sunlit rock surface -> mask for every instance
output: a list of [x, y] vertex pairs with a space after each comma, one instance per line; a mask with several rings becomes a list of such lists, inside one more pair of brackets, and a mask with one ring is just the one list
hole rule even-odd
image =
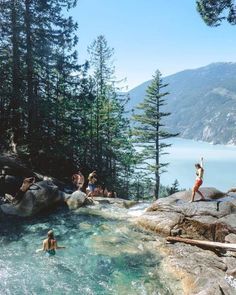
[[144, 227], [165, 236], [170, 235], [180, 235], [186, 237], [197, 239], [207, 239], [207, 240], [223, 242], [225, 241], [225, 237], [231, 233], [236, 233], [236, 193], [230, 193], [226, 195], [219, 191], [213, 188], [203, 188], [202, 191], [206, 199], [205, 201], [200, 201], [198, 196], [196, 197], [196, 201], [192, 203], [188, 203], [191, 197], [191, 192], [189, 191], [179, 192], [166, 198], [160, 199], [153, 203], [139, 219], [138, 223]]
[[[196, 194], [195, 202], [189, 203], [191, 196], [191, 191], [179, 192], [166, 198], [155, 201], [141, 216], [136, 219], [137, 224], [148, 230], [158, 233], [162, 236], [177, 235], [188, 238], [214, 241], [236, 243], [236, 193], [232, 192], [225, 194], [213, 188], [202, 188], [201, 191], [207, 200], [201, 202]], [[159, 252], [167, 256], [163, 262], [165, 270], [175, 275], [177, 279], [182, 282], [183, 294], [213, 295], [230, 294], [236, 294], [233, 277], [236, 267], [236, 253], [230, 252], [229, 251], [220, 255], [215, 251], [204, 250], [195, 246], [186, 245], [181, 243], [169, 244], [161, 243], [158, 247]]]
[[65, 198], [65, 201], [69, 208], [70, 209], [77, 209], [81, 207], [84, 203], [86, 199], [86, 194], [80, 191], [76, 191], [72, 193], [72, 194]]

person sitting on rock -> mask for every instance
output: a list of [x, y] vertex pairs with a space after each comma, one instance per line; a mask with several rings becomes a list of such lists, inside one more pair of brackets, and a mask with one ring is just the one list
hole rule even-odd
[[201, 158], [201, 161], [199, 165], [199, 163], [195, 164], [196, 172], [196, 178], [195, 183], [192, 189], [192, 193], [190, 202], [193, 202], [196, 192], [200, 194], [201, 198], [201, 200], [205, 200], [205, 199], [203, 195], [199, 190], [199, 189], [203, 182], [203, 176], [204, 172], [203, 165], [203, 158]]
[[47, 234], [48, 238], [43, 241], [43, 245], [41, 249], [37, 249], [36, 252], [37, 253], [41, 251], [43, 251], [49, 255], [50, 256], [55, 255], [57, 249], [65, 249], [65, 247], [63, 246], [58, 246], [56, 239], [54, 238], [54, 234], [52, 230], [49, 230]]
[[89, 174], [88, 179], [88, 186], [86, 190], [87, 196], [88, 197], [93, 197], [95, 193], [95, 189], [96, 187], [95, 183], [97, 182], [97, 178], [96, 171], [93, 171], [93, 172]]
[[117, 198], [117, 193], [113, 190], [109, 191], [108, 190], [107, 197], [110, 198]]
[[72, 181], [75, 186], [76, 186], [77, 190], [82, 190], [84, 183], [85, 179], [84, 181], [84, 177], [83, 175], [79, 170], [77, 174], [73, 174], [72, 177]]
[[24, 179], [22, 184], [19, 190], [15, 195], [12, 200], [13, 204], [15, 205], [19, 203], [23, 199], [24, 195], [28, 189], [29, 189], [31, 185], [35, 183], [35, 177], [29, 177]]

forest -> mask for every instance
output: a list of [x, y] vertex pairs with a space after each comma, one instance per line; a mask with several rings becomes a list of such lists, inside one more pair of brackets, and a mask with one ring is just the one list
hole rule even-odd
[[[162, 89], [167, 85], [162, 84], [161, 73], [157, 71], [144, 103], [138, 107], [144, 114], [137, 114], [132, 117], [125, 107], [129, 98], [124, 92], [115, 76], [115, 68], [113, 63], [114, 49], [109, 46], [104, 35], [98, 36], [88, 47], [89, 59], [82, 64], [78, 64], [78, 54], [76, 48], [79, 38], [78, 24], [74, 22], [68, 12], [77, 5], [77, 0], [26, 0], [22, 1], [13, 0], [0, 2], [0, 81], [0, 153], [14, 155], [26, 163], [30, 168], [43, 174], [53, 176], [63, 181], [69, 181], [72, 174], [79, 170], [85, 175], [96, 169], [101, 185], [105, 185], [111, 190], [116, 190], [120, 196], [128, 196], [133, 195], [137, 197], [154, 194], [157, 199], [160, 188], [160, 175], [167, 163], [160, 163], [159, 158], [168, 144], [160, 143], [160, 139], [167, 138], [178, 134], [169, 134], [163, 130], [161, 119], [171, 114], [160, 112], [164, 101], [163, 97], [169, 93], [162, 93]], [[134, 143], [141, 143], [144, 149], [142, 153], [137, 153]], [[147, 158], [154, 158], [154, 164], [144, 162]], [[178, 186], [175, 181], [174, 187], [166, 189], [175, 190]]]

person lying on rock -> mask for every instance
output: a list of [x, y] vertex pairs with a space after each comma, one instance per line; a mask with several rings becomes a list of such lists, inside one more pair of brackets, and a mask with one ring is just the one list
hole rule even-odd
[[203, 176], [204, 172], [203, 165], [203, 158], [201, 158], [201, 161], [199, 165], [199, 163], [195, 164], [196, 172], [196, 178], [195, 183], [192, 189], [192, 193], [190, 202], [194, 202], [194, 199], [196, 192], [201, 195], [201, 200], [205, 200], [205, 199], [203, 195], [199, 190], [199, 189], [203, 182]]
[[23, 198], [23, 197], [26, 192], [30, 187], [31, 185], [35, 183], [35, 177], [29, 177], [24, 179], [22, 184], [19, 190], [15, 195], [16, 196], [14, 196], [12, 201], [14, 205], [18, 204]]
[[84, 177], [83, 175], [79, 170], [77, 174], [73, 174], [72, 177], [72, 181], [75, 186], [76, 186], [77, 190], [82, 190], [84, 183], [85, 179], [84, 181]]
[[43, 242], [42, 248], [36, 250], [36, 253], [43, 251], [50, 256], [55, 255], [57, 249], [63, 249], [67, 248], [63, 246], [58, 246], [56, 239], [54, 238], [54, 234], [52, 230], [49, 230], [47, 234], [48, 237]]

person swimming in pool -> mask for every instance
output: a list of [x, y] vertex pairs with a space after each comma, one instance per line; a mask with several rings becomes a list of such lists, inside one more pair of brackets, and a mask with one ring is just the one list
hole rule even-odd
[[195, 164], [196, 172], [196, 178], [195, 183], [192, 189], [192, 193], [190, 202], [194, 202], [194, 199], [196, 192], [201, 196], [201, 200], [205, 200], [204, 196], [203, 195], [199, 190], [199, 189], [203, 182], [203, 176], [204, 172], [203, 165], [203, 158], [201, 158], [201, 161], [199, 165], [199, 163]]
[[65, 247], [63, 246], [58, 246], [56, 239], [54, 238], [54, 234], [52, 230], [49, 230], [47, 234], [48, 238], [43, 241], [43, 245], [41, 249], [36, 250], [37, 253], [41, 251], [43, 251], [49, 255], [55, 255], [57, 249], [65, 249]]

